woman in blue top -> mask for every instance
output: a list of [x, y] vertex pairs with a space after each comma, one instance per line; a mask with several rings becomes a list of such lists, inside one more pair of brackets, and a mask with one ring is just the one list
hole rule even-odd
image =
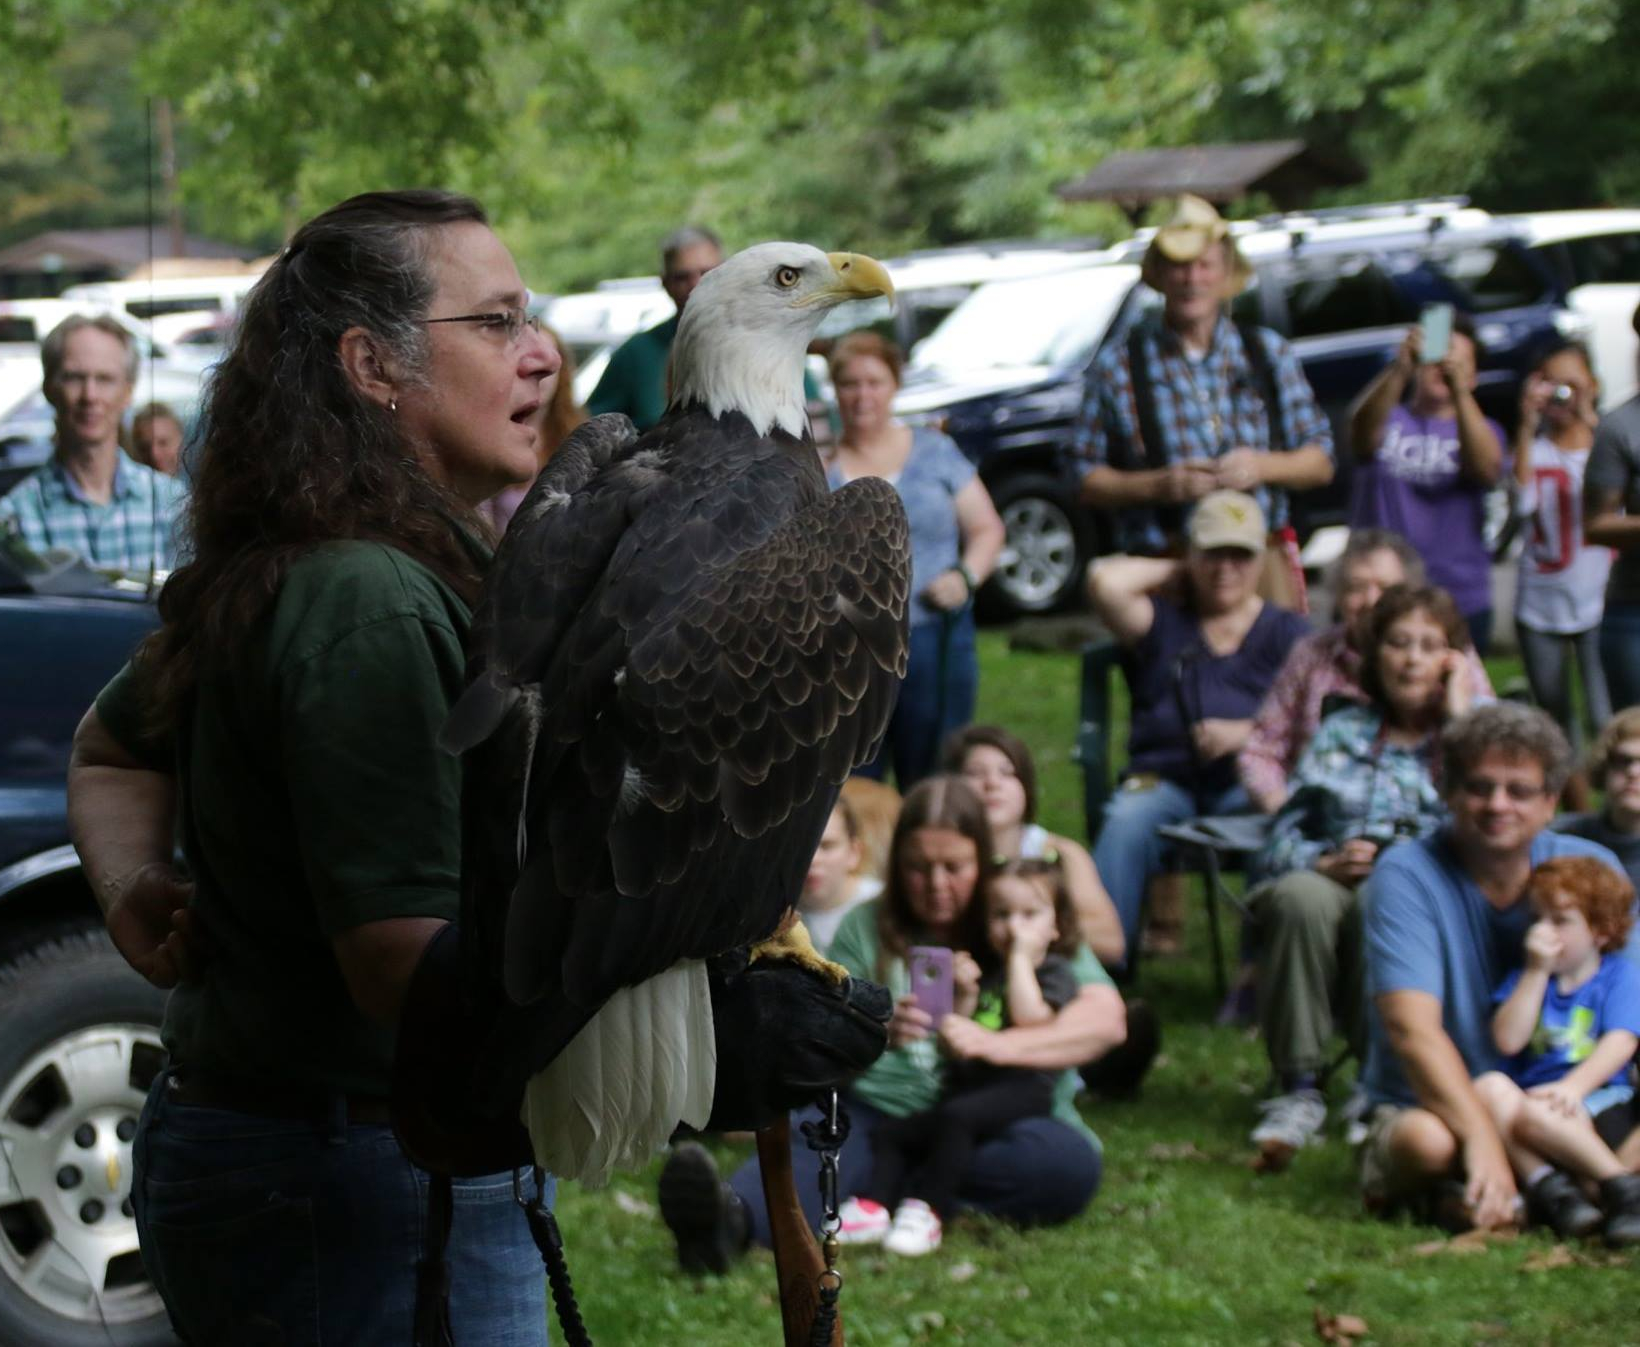
[[973, 466], [948, 436], [932, 429], [903, 426], [892, 415], [904, 357], [895, 344], [864, 330], [841, 339], [832, 352], [830, 366], [841, 419], [841, 433], [827, 473], [832, 490], [859, 476], [880, 476], [896, 487], [909, 517], [913, 562], [910, 648], [907, 675], [880, 755], [862, 774], [881, 778], [890, 762], [902, 792], [935, 769], [942, 739], [971, 720], [979, 681], [971, 598], [996, 565], [1004, 540], [1004, 526]]

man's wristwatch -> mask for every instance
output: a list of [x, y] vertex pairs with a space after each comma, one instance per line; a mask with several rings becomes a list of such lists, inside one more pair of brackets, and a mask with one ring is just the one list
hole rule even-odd
[[974, 595], [978, 587], [978, 581], [969, 567], [963, 562], [959, 560], [954, 569], [964, 581], [970, 597]]

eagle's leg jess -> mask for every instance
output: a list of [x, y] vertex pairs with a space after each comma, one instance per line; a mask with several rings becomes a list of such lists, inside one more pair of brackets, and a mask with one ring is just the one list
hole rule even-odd
[[754, 962], [761, 959], [780, 959], [795, 963], [819, 974], [840, 985], [850, 977], [848, 971], [841, 965], [826, 959], [816, 950], [806, 928], [798, 917], [796, 910], [791, 909], [773, 936], [751, 947], [749, 958]]

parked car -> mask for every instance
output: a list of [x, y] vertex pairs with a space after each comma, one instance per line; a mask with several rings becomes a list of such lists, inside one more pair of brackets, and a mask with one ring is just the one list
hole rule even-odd
[[1640, 304], [1640, 209], [1599, 210], [1542, 212], [1510, 217], [1507, 222], [1518, 229], [1533, 257], [1540, 260], [1560, 287], [1565, 304], [1587, 324], [1596, 371], [1601, 381], [1601, 409], [1608, 411], [1640, 392], [1640, 340], [1633, 321]]
[[146, 588], [112, 581], [72, 561], [42, 562], [8, 538], [0, 538], [0, 1137], [6, 1165], [0, 1177], [0, 1341], [11, 1347], [142, 1347], [174, 1342], [160, 1300], [143, 1270], [131, 1209], [132, 1137], [147, 1088], [164, 1060], [158, 1032], [164, 997], [130, 969], [110, 944], [66, 831], [66, 769], [73, 730], [93, 697], [157, 620]]
[[[1525, 247], [1517, 230], [1458, 202], [1442, 200], [1288, 216], [1236, 226], [1238, 244], [1254, 268], [1254, 281], [1233, 305], [1233, 313], [1288, 336], [1334, 431], [1339, 469], [1329, 487], [1295, 498], [1294, 515], [1301, 537], [1346, 517], [1350, 484], [1346, 413], [1350, 402], [1388, 360], [1425, 302], [1448, 301], [1475, 315], [1484, 351], [1476, 397], [1488, 412], [1508, 426], [1515, 416], [1519, 382], [1532, 349], [1554, 331], [1581, 331], [1544, 264]], [[1052, 610], [1076, 597], [1085, 562], [1104, 547], [1110, 521], [1078, 504], [1076, 470], [1067, 452], [1088, 366], [1106, 342], [1122, 339], [1130, 324], [1160, 299], [1136, 279], [1147, 230], [1076, 269], [1037, 280], [1001, 281], [979, 288], [916, 352], [897, 406], [903, 416], [941, 423], [976, 465], [1009, 525], [1009, 539], [996, 575], [979, 596], [988, 617]], [[1021, 362], [1018, 351], [1034, 347], [1040, 359]]]

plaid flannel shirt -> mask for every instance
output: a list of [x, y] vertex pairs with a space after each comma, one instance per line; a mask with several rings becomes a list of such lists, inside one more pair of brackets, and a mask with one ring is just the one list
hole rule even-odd
[[0, 498], [0, 529], [12, 528], [30, 550], [67, 549], [95, 566], [137, 572], [172, 569], [176, 560], [176, 524], [187, 490], [181, 481], [134, 462], [121, 451], [116, 468], [112, 496], [107, 504], [92, 503], [55, 456]]
[[[1192, 458], [1216, 458], [1237, 447], [1268, 448], [1271, 443], [1269, 417], [1237, 326], [1221, 314], [1207, 356], [1198, 363], [1187, 358], [1178, 340], [1157, 315], [1142, 319], [1139, 326], [1164, 441], [1159, 450], [1167, 465]], [[1096, 465], [1136, 471], [1148, 466], [1141, 438], [1126, 336], [1109, 342], [1087, 372], [1083, 404], [1072, 442], [1083, 473]], [[1278, 387], [1286, 444], [1291, 451], [1313, 443], [1332, 454], [1332, 431], [1289, 345], [1275, 332], [1259, 328]], [[1156, 553], [1164, 549], [1167, 539], [1154, 509], [1137, 506], [1119, 514], [1117, 542], [1119, 550]], [[1272, 529], [1284, 526], [1289, 515], [1285, 491], [1261, 486], [1255, 493]]]
[[1351, 706], [1327, 716], [1304, 751], [1293, 776], [1294, 793], [1275, 817], [1270, 837], [1255, 867], [1263, 879], [1302, 869], [1312, 869], [1322, 855], [1337, 850], [1351, 837], [1367, 837], [1385, 846], [1405, 836], [1428, 837], [1449, 818], [1434, 779], [1435, 734], [1416, 747], [1389, 743], [1383, 737], [1383, 715], [1369, 706]]

